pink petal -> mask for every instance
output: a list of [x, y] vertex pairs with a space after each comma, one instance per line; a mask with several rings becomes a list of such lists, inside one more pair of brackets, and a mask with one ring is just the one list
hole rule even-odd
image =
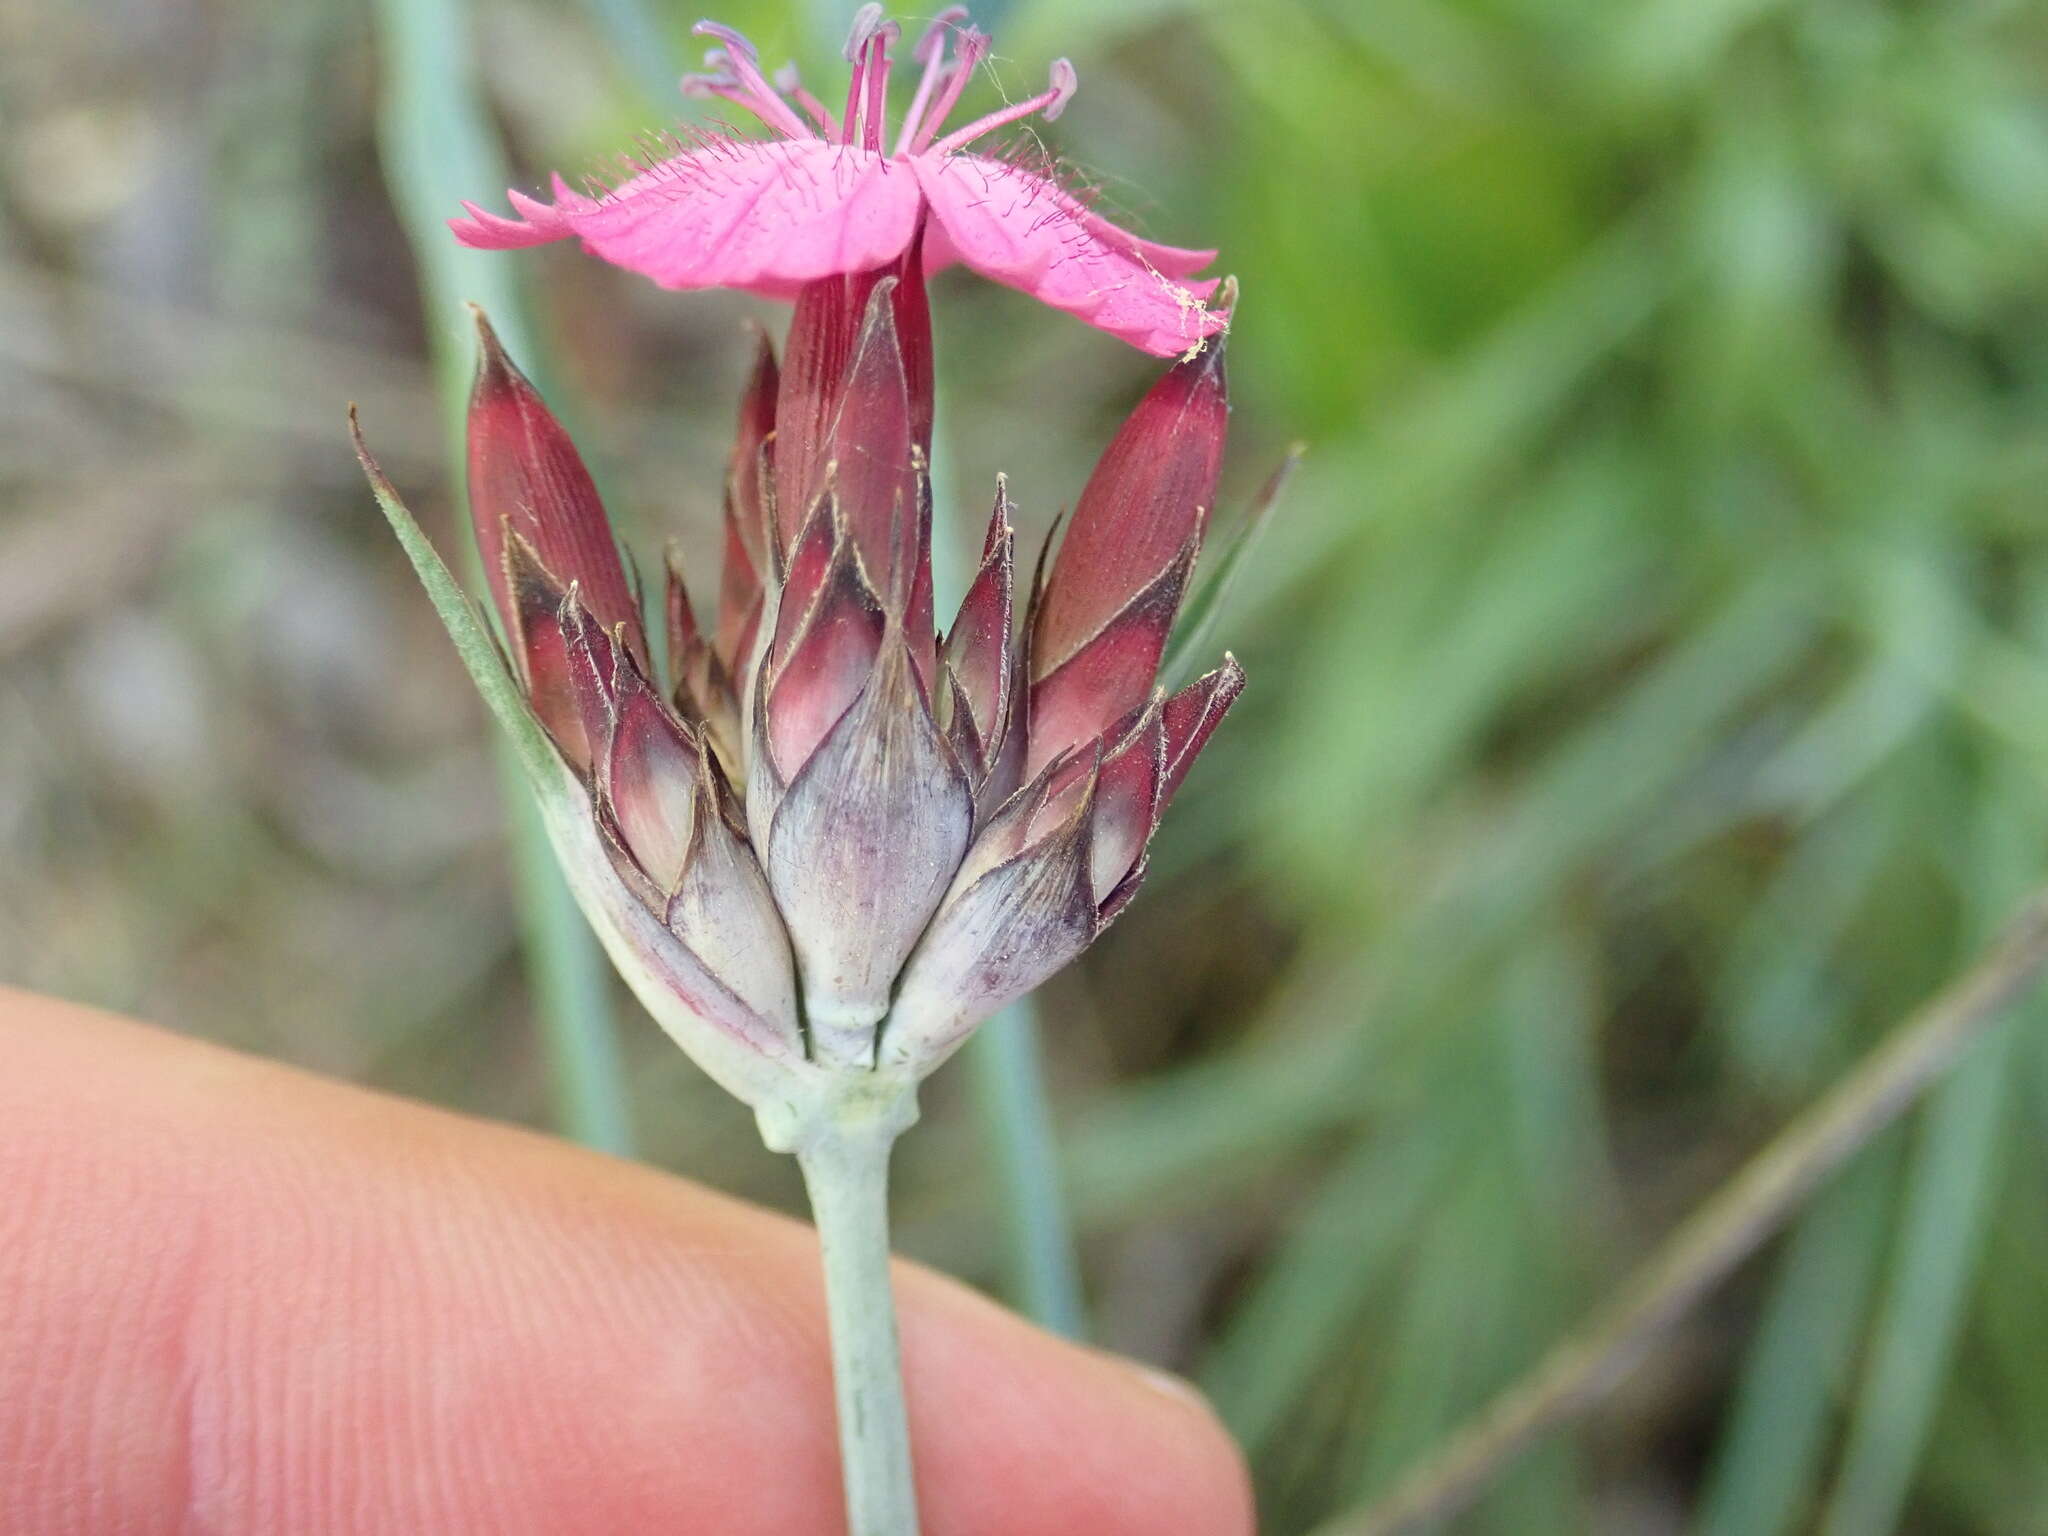
[[1094, 214], [1048, 176], [1001, 160], [963, 153], [944, 157], [920, 156], [910, 159], [937, 223], [928, 236], [928, 266], [936, 269], [955, 257], [987, 277], [1018, 289], [1157, 356], [1175, 355], [1225, 328], [1228, 315], [1207, 310], [1201, 303], [1215, 287], [1215, 280], [1187, 281], [1203, 254], [1145, 243]]
[[448, 221], [460, 244], [481, 249], [515, 249], [567, 238], [572, 233], [565, 216], [579, 205], [591, 205], [591, 200], [576, 193], [557, 174], [552, 181], [557, 201], [553, 206], [511, 189], [507, 195], [519, 219], [493, 214], [466, 200], [461, 204], [471, 217]]
[[466, 243], [504, 247], [576, 235], [593, 255], [673, 289], [729, 287], [789, 298], [797, 287], [825, 276], [880, 267], [903, 252], [915, 231], [921, 200], [915, 179], [901, 167], [868, 150], [813, 140], [717, 139], [651, 167], [605, 196], [527, 208], [525, 225], [473, 211], [456, 232]]

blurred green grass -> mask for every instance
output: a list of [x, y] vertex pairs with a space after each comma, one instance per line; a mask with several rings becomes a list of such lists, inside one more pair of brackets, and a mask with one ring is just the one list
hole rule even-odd
[[[1103, 1338], [1198, 1376], [1251, 1449], [1271, 1530], [1293, 1532], [1379, 1489], [1527, 1362], [1683, 1211], [1960, 962], [2041, 870], [2048, 827], [2048, 566], [2039, 555], [2048, 467], [2048, 14], [2016, 3], [1416, 0], [1129, 5], [1047, 0], [987, 9], [1013, 95], [1067, 52], [1084, 82], [1055, 142], [1156, 238], [1216, 243], [1247, 294], [1233, 345], [1233, 489], [1241, 505], [1293, 437], [1311, 452], [1219, 631], [1254, 683], [1163, 833], [1151, 888], [1087, 962], [1043, 999], [1065, 1166]], [[45, 11], [0, 48], [11, 144], [0, 170], [0, 839], [8, 870], [0, 974], [486, 1112], [542, 1119], [547, 1099], [518, 968], [481, 718], [347, 463], [339, 407], [351, 395], [424, 512], [442, 478], [426, 347], [460, 318], [425, 314], [374, 147], [378, 63], [364, 8], [336, 4]], [[2039, 1005], [1858, 1165], [1576, 1434], [1526, 1458], [1459, 1530], [2006, 1533], [2048, 1530], [2048, 1317], [2038, 1304], [2048, 1266], [2048, 1042]], [[722, 454], [746, 301], [656, 293], [557, 248], [521, 257], [564, 405], [630, 527], [683, 533], [707, 573]], [[1003, 467], [1032, 530], [1048, 522], [1149, 370], [1083, 329], [957, 276], [939, 286], [955, 503], [975, 509]], [[601, 161], [670, 113], [595, 7], [478, 0], [478, 66], [524, 183]], [[964, 1086], [943, 1078], [905, 1165], [906, 1245], [987, 1282], [1001, 1247]], [[633, 1115], [654, 1158], [766, 1199], [794, 1194], [733, 1110], [629, 1020]], [[811, 8], [743, 4], [722, 15], [826, 78], [838, 32]], [[651, 11], [679, 60], [689, 18]]]

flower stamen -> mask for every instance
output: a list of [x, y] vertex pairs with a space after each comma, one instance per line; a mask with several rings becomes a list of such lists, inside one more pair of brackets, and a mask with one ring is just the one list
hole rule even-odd
[[883, 136], [886, 130], [887, 85], [892, 66], [887, 45], [901, 32], [894, 22], [888, 22], [870, 43], [863, 139], [864, 148], [881, 153]]
[[957, 152], [973, 141], [1000, 127], [1034, 114], [1042, 115], [1046, 121], [1055, 121], [1078, 88], [1077, 73], [1069, 60], [1061, 57], [1051, 65], [1049, 88], [1041, 94], [980, 118], [942, 139], [931, 149], [934, 154], [942, 156]]
[[946, 77], [943, 91], [928, 119], [920, 124], [917, 134], [910, 147], [912, 153], [921, 154], [926, 151], [933, 137], [959, 100], [975, 70], [990, 51], [991, 39], [972, 24], [955, 28], [959, 56], [950, 74]]
[[866, 92], [870, 44], [883, 27], [883, 7], [871, 0], [855, 13], [842, 54], [851, 66], [839, 142], [850, 145], [860, 131]]
[[839, 135], [837, 119], [821, 100], [803, 86], [796, 63], [792, 61], [782, 67], [773, 78], [777, 90], [796, 102], [813, 120], [825, 138], [836, 140]]
[[[808, 125], [783, 101], [759, 69], [757, 52], [749, 40], [734, 29], [707, 20], [696, 23], [691, 30], [695, 35], [714, 37], [727, 45], [723, 52], [715, 50], [705, 60], [714, 69], [704, 88], [744, 105], [770, 127], [793, 139], [816, 138]], [[730, 92], [722, 84], [727, 80], [733, 81]], [[707, 77], [685, 77], [691, 81]]]
[[912, 50], [912, 58], [924, 67], [893, 152], [898, 157], [908, 153], [933, 92], [945, 71], [948, 41], [969, 14], [965, 5], [955, 5], [946, 8], [935, 17]]

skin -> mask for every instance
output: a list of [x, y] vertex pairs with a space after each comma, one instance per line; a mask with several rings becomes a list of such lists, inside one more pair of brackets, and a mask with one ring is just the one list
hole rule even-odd
[[[719, 1536], [828, 1536], [842, 1530], [818, 1257], [809, 1228], [658, 1173], [533, 1135], [372, 1094], [50, 999], [0, 992], [0, 1529], [14, 1536], [282, 1533], [714, 1533]], [[1194, 1394], [1126, 1363], [1054, 1340], [952, 1281], [904, 1263], [897, 1284], [925, 1536], [1246, 1536], [1254, 1525], [1240, 1456]]]

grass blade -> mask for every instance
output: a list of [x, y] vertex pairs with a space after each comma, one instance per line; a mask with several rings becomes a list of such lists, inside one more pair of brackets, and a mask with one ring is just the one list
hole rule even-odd
[[1820, 1472], [1823, 1439], [1865, 1321], [1883, 1229], [1889, 1214], [1896, 1158], [1872, 1155], [1846, 1173], [1840, 1186], [1825, 1193], [1794, 1231], [1744, 1361], [1731, 1417], [1707, 1480], [1694, 1536], [1786, 1536], [1808, 1510]]
[[[470, 361], [460, 303], [467, 298], [484, 304], [510, 348], [526, 360], [535, 356], [508, 262], [458, 246], [444, 224], [462, 198], [496, 194], [508, 177], [475, 92], [468, 16], [460, 0], [379, 0], [375, 14], [385, 82], [378, 123], [385, 173], [419, 269], [439, 391], [446, 412], [453, 472], [461, 476], [461, 426]], [[523, 940], [559, 1121], [565, 1133], [592, 1146], [622, 1154], [631, 1150], [625, 1079], [617, 1056], [608, 969], [557, 868], [516, 771], [505, 782], [513, 863]]]
[[1027, 997], [983, 1024], [967, 1055], [986, 1147], [994, 1169], [1009, 1241], [1012, 1299], [1021, 1311], [1049, 1330], [1074, 1339], [1086, 1336], [1086, 1320], [1079, 1266], [1057, 1155], [1055, 1135], [1043, 1072], [1036, 1003]]

